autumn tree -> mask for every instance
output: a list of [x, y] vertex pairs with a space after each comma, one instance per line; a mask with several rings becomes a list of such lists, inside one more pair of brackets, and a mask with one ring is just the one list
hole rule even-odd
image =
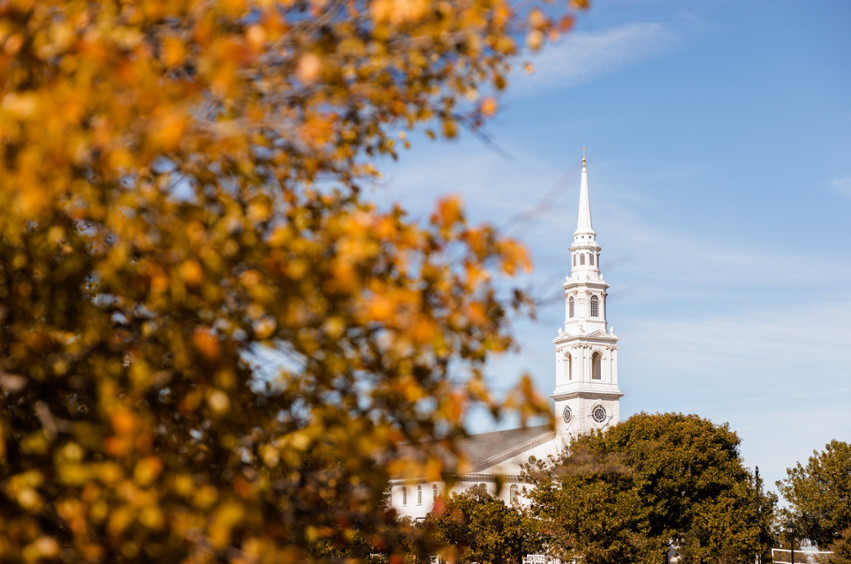
[[[522, 41], [534, 50], [569, 26], [573, 16], [527, 3], [519, 13], [506, 0], [261, 0], [13, 1], [0, 4], [0, 476], [0, 561], [270, 562], [325, 561], [399, 551], [397, 522], [383, 502], [388, 473], [418, 473], [435, 479], [448, 468], [426, 447], [417, 461], [396, 455], [394, 444], [427, 439], [452, 452], [471, 405], [539, 414], [547, 406], [525, 381], [505, 400], [494, 398], [483, 382], [482, 367], [491, 355], [513, 347], [508, 314], [526, 301], [521, 293], [499, 292], [495, 279], [530, 267], [523, 248], [486, 225], [469, 225], [457, 198], [440, 201], [429, 219], [415, 222], [398, 206], [382, 210], [362, 197], [359, 187], [377, 177], [376, 159], [409, 144], [404, 132], [423, 126], [430, 135], [455, 136], [461, 126], [476, 130], [495, 110]], [[273, 373], [257, 364], [274, 353]], [[374, 464], [374, 452], [384, 452], [386, 464]]]
[[740, 439], [725, 425], [718, 426], [695, 415], [640, 413], [605, 431], [579, 436], [561, 457], [532, 464], [527, 468], [526, 477], [532, 485], [532, 512], [540, 518], [551, 549], [564, 560], [580, 557], [589, 564], [612, 562], [664, 563], [670, 548], [676, 548], [683, 563], [718, 561], [731, 562], [751, 562], [758, 552], [768, 558], [772, 535], [771, 526], [776, 498], [765, 494], [757, 499], [752, 476], [744, 466], [738, 450]]
[[793, 468], [787, 469], [787, 479], [776, 482], [778, 489], [790, 504], [790, 516], [793, 520], [799, 535], [809, 539], [821, 547], [826, 547], [839, 538], [842, 532], [851, 526], [851, 444], [836, 440], [826, 444], [824, 452], [815, 451], [804, 467], [800, 462]]

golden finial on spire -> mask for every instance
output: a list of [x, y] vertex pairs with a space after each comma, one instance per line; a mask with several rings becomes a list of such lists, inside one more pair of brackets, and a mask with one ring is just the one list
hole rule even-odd
[[582, 161], [583, 163], [583, 167], [585, 166], [586, 160], [585, 153], [586, 149], [584, 145], [583, 146], [583, 157]]

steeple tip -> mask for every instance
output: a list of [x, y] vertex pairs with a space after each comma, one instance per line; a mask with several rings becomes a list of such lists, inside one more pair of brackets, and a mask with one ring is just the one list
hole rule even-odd
[[583, 145], [583, 166], [581, 174], [580, 199], [577, 229], [574, 235], [586, 234], [591, 235], [596, 235], [592, 227], [588, 186], [585, 151], [585, 147]]

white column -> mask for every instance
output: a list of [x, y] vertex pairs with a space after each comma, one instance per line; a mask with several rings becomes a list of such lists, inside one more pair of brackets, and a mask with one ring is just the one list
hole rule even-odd
[[612, 351], [612, 384], [617, 385], [618, 381], [617, 366], [617, 355], [618, 351], [616, 347]]
[[561, 353], [558, 349], [555, 353], [556, 367], [556, 386], [560, 385], [563, 381], [563, 375], [562, 377], [563, 369], [562, 364], [560, 359]]

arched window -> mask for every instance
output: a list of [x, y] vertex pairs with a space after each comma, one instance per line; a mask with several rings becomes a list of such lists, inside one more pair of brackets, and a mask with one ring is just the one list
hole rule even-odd
[[592, 368], [593, 370], [592, 375], [592, 379], [597, 380], [601, 380], [602, 376], [602, 356], [600, 352], [595, 352], [592, 356]]
[[567, 363], [567, 370], [568, 380], [572, 380], [572, 355], [568, 354], [566, 357]]
[[516, 485], [511, 485], [510, 490], [510, 494], [509, 498], [510, 504], [514, 504], [518, 499], [519, 493], [519, 487], [515, 484]]
[[592, 254], [589, 254], [589, 263], [590, 265], [594, 265], [594, 257], [595, 257], [594, 253], [590, 253]]
[[575, 314], [575, 305], [574, 298], [571, 296], [568, 301], [568, 305], [569, 313], [568, 311], [569, 318], [573, 318]]
[[434, 484], [433, 487], [433, 499], [437, 499], [438, 495], [438, 488], [436, 484]]
[[585, 257], [584, 253], [582, 254], [580, 254], [580, 265], [584, 265], [585, 263]]
[[417, 486], [417, 505], [422, 505], [422, 496], [423, 498], [422, 486], [420, 485], [421, 486]]
[[407, 505], [407, 489], [408, 488], [404, 487], [402, 489], [402, 505], [405, 506]]
[[592, 296], [590, 300], [590, 313], [591, 317], [599, 317], [599, 300], [597, 296]]

